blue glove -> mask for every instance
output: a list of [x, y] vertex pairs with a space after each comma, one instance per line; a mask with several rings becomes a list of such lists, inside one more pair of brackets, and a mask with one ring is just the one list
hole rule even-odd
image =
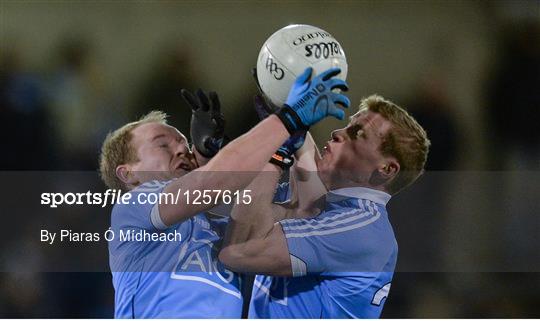
[[313, 70], [310, 66], [301, 75], [297, 77], [290, 91], [285, 104], [276, 114], [281, 120], [291, 135], [299, 131], [307, 131], [309, 127], [326, 117], [333, 116], [339, 119], [343, 119], [345, 115], [344, 111], [335, 105], [338, 104], [345, 108], [349, 108], [350, 102], [347, 96], [333, 92], [331, 91], [337, 88], [347, 92], [348, 86], [344, 80], [332, 78], [341, 72], [341, 68], [331, 68], [311, 79]]

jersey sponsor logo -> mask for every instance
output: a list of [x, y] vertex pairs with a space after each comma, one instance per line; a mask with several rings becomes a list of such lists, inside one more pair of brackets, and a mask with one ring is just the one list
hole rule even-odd
[[180, 251], [178, 260], [171, 274], [171, 279], [193, 281], [204, 283], [214, 287], [241, 300], [241, 294], [239, 290], [239, 280], [235, 273], [225, 268], [217, 259], [217, 253], [212, 240], [191, 238], [187, 243], [183, 245]]

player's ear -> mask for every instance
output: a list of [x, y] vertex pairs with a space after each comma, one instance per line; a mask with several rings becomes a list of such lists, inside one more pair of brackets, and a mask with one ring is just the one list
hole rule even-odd
[[378, 170], [379, 175], [385, 180], [387, 181], [393, 178], [398, 174], [400, 170], [400, 166], [396, 159], [390, 158], [385, 161], [385, 163], [380, 166]]
[[127, 164], [125, 164], [117, 166], [116, 171], [116, 175], [125, 185], [130, 186], [137, 186], [139, 182], [138, 181], [131, 169], [131, 166]]
[[387, 185], [390, 181], [396, 177], [400, 170], [400, 166], [396, 159], [390, 158], [386, 158], [372, 173], [372, 174], [369, 178], [369, 183], [374, 186], [383, 186]]

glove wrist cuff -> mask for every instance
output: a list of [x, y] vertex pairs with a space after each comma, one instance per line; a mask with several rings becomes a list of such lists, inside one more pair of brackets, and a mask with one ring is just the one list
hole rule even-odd
[[279, 109], [275, 114], [282, 122], [286, 128], [290, 135], [292, 135], [300, 131], [305, 131], [309, 130], [309, 127], [303, 124], [301, 120], [291, 107], [287, 105], [284, 105], [283, 108]]

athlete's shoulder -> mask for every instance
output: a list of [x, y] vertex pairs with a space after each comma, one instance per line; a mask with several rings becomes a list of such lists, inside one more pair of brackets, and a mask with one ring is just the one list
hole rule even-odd
[[[148, 198], [148, 194], [158, 194], [162, 192], [165, 187], [171, 181], [162, 181], [153, 180], [144, 183], [125, 194], [130, 194], [128, 198], [124, 195], [120, 197], [120, 201], [113, 206], [111, 216], [111, 224], [113, 228], [136, 227], [152, 229], [156, 226], [152, 222], [151, 215], [153, 211], [157, 211], [157, 204], [153, 203], [151, 199], [159, 199], [159, 197]], [[145, 197], [140, 197], [141, 194], [146, 194]]]
[[[326, 266], [330, 266], [334, 271], [349, 269], [353, 271], [359, 270], [368, 271], [381, 271], [392, 258], [396, 256], [397, 244], [391, 226], [388, 221], [386, 211], [370, 201], [358, 199], [353, 202], [348, 201], [338, 206], [331, 206], [319, 215], [313, 218], [305, 219], [289, 219], [280, 222], [289, 245], [289, 249], [293, 249], [306, 252], [306, 248], [317, 248], [317, 260], [324, 256]], [[315, 260], [308, 260], [312, 264], [316, 264]], [[339, 251], [335, 251], [339, 247]]]
[[341, 206], [330, 206], [318, 215], [312, 218], [300, 219], [287, 219], [280, 222], [287, 237], [297, 237], [331, 235], [347, 233], [355, 233], [361, 230], [369, 229], [375, 223], [385, 215], [374, 206], [365, 205], [361, 202], [355, 202], [351, 204], [349, 202]]
[[390, 223], [385, 205], [373, 201], [368, 199], [357, 199], [354, 208], [358, 211], [358, 215], [363, 217], [363, 223], [361, 231], [363, 234], [363, 239], [367, 241], [362, 244], [367, 247], [372, 246], [374, 251], [379, 252], [384, 251], [390, 254], [393, 251], [397, 251], [397, 244], [392, 226]]

